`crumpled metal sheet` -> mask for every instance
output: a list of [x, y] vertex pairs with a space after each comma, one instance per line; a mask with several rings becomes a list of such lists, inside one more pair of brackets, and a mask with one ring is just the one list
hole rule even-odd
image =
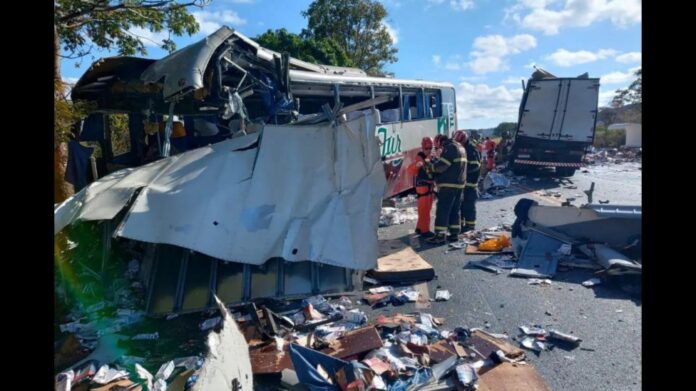
[[375, 116], [371, 114], [332, 127], [328, 124], [307, 126], [267, 125], [260, 135], [252, 134], [211, 145], [168, 158], [137, 168], [118, 171], [93, 183], [54, 209], [54, 233], [77, 220], [111, 220], [123, 209], [137, 190], [141, 189], [115, 233], [116, 236], [147, 242], [180, 246], [223, 260], [260, 265], [273, 257], [281, 257], [289, 261], [311, 261], [365, 271], [375, 266], [378, 254], [377, 231], [382, 198], [387, 187], [377, 139], [374, 134]]
[[193, 391], [212, 390], [253, 390], [253, 379], [248, 347], [247, 343], [236, 322], [219, 298], [214, 296], [223, 317], [223, 327], [219, 334], [212, 330], [208, 335], [208, 343], [209, 351], [199, 373], [199, 378], [193, 387]]
[[214, 52], [219, 47], [229, 38], [233, 35], [234, 31], [226, 26], [219, 29], [211, 35], [196, 43], [179, 50], [152, 64], [142, 73], [141, 80], [150, 83], [156, 83], [164, 77], [163, 97], [166, 99], [188, 88], [198, 89], [203, 87], [203, 75]]

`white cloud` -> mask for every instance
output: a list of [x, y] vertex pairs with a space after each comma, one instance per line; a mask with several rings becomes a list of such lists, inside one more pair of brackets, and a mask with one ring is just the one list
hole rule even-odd
[[396, 45], [398, 42], [399, 29], [395, 28], [385, 21], [381, 22], [385, 28], [386, 28], [387, 32], [391, 38], [394, 45]]
[[192, 12], [192, 14], [200, 26], [200, 33], [208, 35], [213, 33], [223, 25], [227, 25], [240, 26], [245, 25], [247, 21], [239, 16], [235, 11], [229, 10], [222, 11], [202, 11]]
[[505, 61], [506, 57], [534, 48], [537, 44], [535, 37], [528, 34], [524, 34], [511, 37], [505, 37], [498, 35], [481, 36], [476, 38], [473, 45], [474, 50], [471, 53], [472, 61], [468, 64], [474, 72], [478, 74], [508, 70], [509, 68]]
[[490, 57], [480, 57], [475, 59], [469, 63], [470, 68], [477, 74], [483, 74], [487, 73], [504, 71], [510, 69], [503, 62], [501, 58], [488, 56]]
[[640, 63], [642, 60], [642, 53], [640, 52], [630, 52], [617, 56], [616, 59], [617, 62], [626, 63]]
[[458, 78], [462, 81], [481, 81], [487, 78], [484, 76], [462, 76]]
[[628, 83], [635, 78], [633, 71], [630, 70], [626, 72], [615, 71], [604, 75], [600, 77], [600, 84], [623, 84]]
[[538, 67], [542, 67], [542, 68], [544, 67], [534, 62], [530, 62], [523, 67], [527, 69], [533, 70], [535, 66]]
[[139, 27], [133, 27], [127, 31], [137, 38], [140, 38], [143, 44], [147, 47], [161, 47], [162, 41], [168, 38], [169, 36], [168, 32], [164, 31], [158, 32], [153, 32], [147, 29]]
[[465, 11], [474, 7], [474, 1], [472, 0], [450, 0], [450, 5], [453, 10], [458, 11]]
[[[514, 122], [517, 120], [519, 105], [521, 100], [522, 92], [522, 88], [509, 89], [504, 86], [490, 86], [482, 83], [476, 84], [465, 82], [461, 82], [456, 88], [456, 96], [459, 128], [472, 128], [481, 127], [481, 124], [488, 124], [482, 126], [494, 126], [501, 122]], [[472, 122], [480, 125], [471, 125]]]
[[435, 66], [439, 66], [441, 63], [441, 56], [439, 55], [433, 55], [432, 57], [432, 61]]
[[447, 70], [461, 70], [461, 68], [462, 68], [460, 64], [455, 62], [447, 62], [444, 67]]
[[593, 62], [611, 57], [616, 55], [618, 51], [611, 49], [603, 49], [593, 52], [583, 50], [572, 52], [565, 49], [558, 49], [557, 51], [547, 56], [546, 59], [551, 61], [558, 66], [567, 67], [582, 64]]
[[502, 81], [502, 84], [512, 84], [521, 85], [521, 80], [525, 80], [526, 78], [521, 76], [517, 77], [511, 76]]
[[[449, 0], [447, 2], [453, 10], [458, 11], [465, 11], [474, 7], [474, 0]], [[426, 9], [432, 6], [436, 6], [441, 5], [447, 1], [445, 0], [427, 0]]]
[[613, 99], [616, 94], [615, 90], [602, 91], [600, 90], [598, 102], [598, 106], [601, 107], [605, 107], [609, 106]]
[[505, 20], [512, 19], [524, 27], [534, 30], [542, 31], [548, 35], [558, 34], [561, 28], [574, 27], [585, 27], [597, 22], [607, 20], [611, 21], [615, 26], [622, 27], [641, 22], [642, 5], [640, 0], [568, 0], [560, 7], [548, 8], [549, 5], [561, 2], [552, 0], [518, 0], [516, 4], [505, 10]]

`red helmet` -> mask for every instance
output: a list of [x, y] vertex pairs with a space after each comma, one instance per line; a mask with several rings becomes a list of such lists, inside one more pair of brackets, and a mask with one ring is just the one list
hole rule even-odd
[[438, 134], [434, 139], [434, 144], [436, 148], [438, 148], [442, 147], [442, 144], [444, 140], [448, 138], [446, 135], [442, 134]]
[[434, 148], [433, 147], [433, 141], [431, 137], [427, 136], [422, 138], [421, 145], [422, 149], [426, 150]]
[[464, 145], [467, 141], [468, 137], [465, 131], [463, 130], [458, 130], [454, 133], [453, 137], [454, 141], [458, 142], [459, 144]]

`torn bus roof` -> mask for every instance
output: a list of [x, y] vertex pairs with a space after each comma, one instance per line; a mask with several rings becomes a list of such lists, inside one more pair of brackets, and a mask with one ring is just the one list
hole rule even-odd
[[335, 90], [324, 88], [329, 80], [332, 85], [340, 86], [340, 94], [370, 98], [385, 93], [377, 88], [373, 96], [367, 86], [449, 88], [454, 87], [449, 83], [441, 83], [368, 76], [365, 72], [357, 68], [341, 67], [309, 63], [265, 48], [237, 31], [224, 26], [200, 41], [179, 50], [159, 60], [116, 57], [101, 59], [94, 63], [76, 84], [71, 93], [74, 100], [85, 100], [97, 102], [97, 110], [136, 112], [147, 110], [162, 114], [168, 113], [168, 103], [175, 100], [177, 115], [207, 115], [222, 112], [234, 93], [240, 95], [248, 109], [260, 116], [274, 114], [273, 109], [264, 103], [264, 99], [273, 101], [283, 94], [288, 102], [294, 97], [322, 95], [332, 96]]
[[134, 169], [121, 170], [94, 182], [57, 207], [54, 212], [55, 233], [77, 220], [112, 220], [129, 204], [127, 212], [114, 235], [145, 242], [180, 246], [223, 260], [259, 265], [274, 257], [281, 257], [290, 262], [306, 260], [364, 271], [375, 266], [377, 255], [377, 229], [382, 198], [387, 186], [374, 130], [378, 115], [370, 111], [363, 116], [333, 127], [327, 123], [308, 126], [286, 125], [266, 125], [261, 132], [221, 142], [157, 161]]

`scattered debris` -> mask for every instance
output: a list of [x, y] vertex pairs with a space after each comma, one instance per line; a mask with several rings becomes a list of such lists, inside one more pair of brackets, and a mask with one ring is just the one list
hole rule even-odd
[[486, 176], [483, 181], [483, 188], [485, 192], [493, 190], [498, 190], [506, 188], [510, 186], [510, 180], [504, 175], [499, 173], [493, 172], [488, 172]]
[[449, 291], [447, 290], [437, 290], [435, 300], [438, 301], [446, 301], [450, 299], [451, 297], [451, 295]]
[[538, 285], [547, 286], [552, 285], [552, 283], [550, 279], [545, 279], [531, 278], [528, 280], [528, 284], [531, 285]]
[[544, 350], [547, 350], [547, 345], [542, 342], [534, 338], [530, 337], [524, 337], [520, 343], [521, 345], [522, 346], [528, 349], [538, 352], [540, 352]]
[[555, 339], [576, 344], [580, 343], [583, 340], [575, 336], [565, 333], [552, 329], [550, 329], [548, 334], [549, 338]]
[[417, 212], [415, 207], [402, 208], [386, 207], [382, 207], [379, 222], [379, 226], [382, 227], [402, 224], [411, 221], [417, 221], [418, 217]]
[[590, 287], [595, 286], [601, 284], [601, 280], [598, 278], [593, 278], [583, 282], [582, 285], [586, 287]]

